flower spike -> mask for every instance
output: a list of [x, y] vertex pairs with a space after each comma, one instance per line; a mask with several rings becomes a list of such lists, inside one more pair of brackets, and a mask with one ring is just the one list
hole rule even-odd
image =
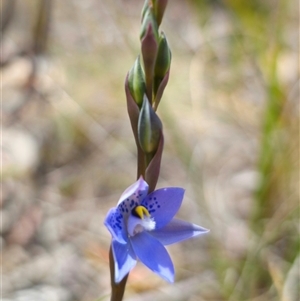
[[180, 220], [175, 217], [182, 203], [185, 190], [179, 187], [171, 187], [155, 190], [159, 175], [164, 144], [164, 139], [162, 122], [156, 112], [169, 78], [171, 59], [171, 52], [165, 34], [158, 31], [167, 5], [168, 0], [145, 0], [142, 12], [140, 37], [141, 47], [141, 54], [137, 58], [133, 66], [126, 76], [125, 89], [128, 113], [137, 149], [137, 176], [138, 180], [124, 191], [115, 207], [110, 209], [105, 219], [104, 224], [112, 236], [112, 240], [109, 259], [110, 265], [112, 292], [111, 301], [122, 301], [128, 274], [139, 260], [152, 271], [169, 282], [174, 282], [175, 276], [174, 266], [170, 257], [164, 246], [207, 233], [209, 230], [186, 221]]

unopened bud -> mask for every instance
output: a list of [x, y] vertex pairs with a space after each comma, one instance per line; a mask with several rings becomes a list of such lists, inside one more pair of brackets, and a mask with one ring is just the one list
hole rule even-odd
[[152, 29], [152, 33], [156, 40], [157, 42], [158, 40], [158, 27], [157, 23], [152, 7], [151, 7], [148, 5], [146, 5], [142, 16], [142, 22], [140, 36], [141, 41], [147, 33], [149, 25], [151, 24]]
[[158, 39], [157, 39], [155, 34], [154, 33], [155, 30], [152, 23], [148, 23], [148, 27], [146, 32], [141, 41], [141, 50], [142, 56], [145, 75], [146, 91], [147, 96], [150, 101], [152, 102], [152, 94], [153, 84], [154, 70], [157, 53], [158, 47]]
[[149, 8], [151, 3], [149, 3], [149, 0], [145, 0], [141, 13], [141, 19], [143, 24], [143, 21], [146, 13]]
[[159, 118], [153, 109], [149, 101], [145, 95], [143, 99], [143, 104], [139, 115], [138, 126], [138, 137], [140, 145], [144, 153], [148, 154], [155, 153], [158, 147], [162, 130], [162, 124]]
[[158, 49], [154, 72], [154, 94], [156, 94], [160, 84], [170, 67], [171, 61], [171, 52], [166, 38], [164, 34], [165, 33], [162, 33], [159, 40], [159, 44]]
[[130, 92], [133, 98], [139, 107], [141, 108], [141, 107], [143, 103], [143, 95], [144, 97], [146, 87], [145, 86], [145, 82], [144, 73], [142, 67], [140, 63], [140, 56], [138, 56], [133, 66], [129, 72], [128, 81]]

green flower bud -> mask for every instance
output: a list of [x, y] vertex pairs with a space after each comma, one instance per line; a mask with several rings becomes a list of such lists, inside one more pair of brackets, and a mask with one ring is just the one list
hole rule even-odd
[[141, 28], [140, 37], [141, 41], [149, 32], [148, 28], [151, 23], [152, 30], [151, 33], [154, 37], [157, 42], [159, 38], [158, 30], [158, 26], [152, 8], [148, 6], [148, 7], [145, 8], [144, 15], [143, 15]]
[[145, 0], [141, 13], [142, 18], [141, 19], [143, 23], [144, 18], [146, 13], [149, 8], [149, 0]]
[[145, 76], [146, 89], [146, 93], [149, 100], [152, 102], [152, 92], [153, 86], [154, 70], [155, 64], [158, 48], [158, 41], [155, 36], [153, 32], [153, 27], [151, 22], [150, 24], [149, 22], [147, 31], [143, 38], [141, 42], [141, 51]]
[[142, 67], [140, 63], [140, 56], [138, 56], [133, 66], [129, 72], [128, 81], [130, 92], [133, 98], [139, 107], [141, 107], [143, 102], [143, 97], [145, 93], [145, 88], [146, 90], [145, 84], [144, 73]]
[[170, 67], [171, 61], [171, 52], [166, 38], [164, 33], [162, 33], [159, 40], [159, 44], [158, 49], [154, 72], [154, 94], [156, 94], [160, 84]]
[[138, 137], [140, 145], [145, 154], [151, 154], [155, 153], [158, 147], [161, 135], [162, 129], [162, 124], [159, 118], [153, 109], [149, 101], [145, 95], [143, 99], [143, 104], [139, 115], [138, 126]]

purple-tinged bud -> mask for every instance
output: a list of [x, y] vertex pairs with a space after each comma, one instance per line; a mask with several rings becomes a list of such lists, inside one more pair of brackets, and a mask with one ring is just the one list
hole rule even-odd
[[155, 31], [156, 29], [154, 28], [152, 23], [148, 23], [148, 27], [146, 32], [141, 41], [141, 51], [143, 60], [145, 76], [146, 89], [146, 93], [149, 100], [152, 102], [152, 88], [153, 84], [154, 68], [157, 54], [158, 46], [158, 40], [156, 36]]
[[139, 107], [140, 109], [143, 103], [143, 97], [145, 93], [146, 88], [145, 83], [144, 73], [142, 67], [140, 63], [140, 56], [138, 56], [133, 66], [129, 72], [128, 81], [130, 92], [133, 98]]
[[139, 115], [138, 126], [138, 137], [140, 145], [142, 149], [145, 154], [154, 154], [158, 147], [160, 141], [162, 130], [162, 124], [159, 118], [153, 109], [146, 95], [145, 95], [143, 100], [143, 104]]
[[158, 29], [158, 27], [154, 14], [152, 7], [148, 6], [145, 8], [145, 12], [143, 13], [141, 29], [140, 34], [140, 38], [141, 40], [144, 38], [148, 31], [149, 26], [151, 23], [152, 31], [152, 32], [157, 42], [159, 38]]
[[162, 32], [159, 39], [159, 44], [158, 48], [157, 57], [155, 65], [155, 76], [161, 77], [165, 77], [164, 76], [170, 67], [171, 61], [171, 51], [168, 44], [165, 34]]
[[170, 68], [171, 62], [171, 52], [166, 38], [164, 33], [162, 33], [159, 40], [159, 44], [158, 49], [154, 72], [154, 94], [155, 96], [161, 83], [166, 74]]

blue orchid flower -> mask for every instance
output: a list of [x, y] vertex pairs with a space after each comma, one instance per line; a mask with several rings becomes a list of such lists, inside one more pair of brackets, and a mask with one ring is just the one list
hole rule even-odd
[[110, 209], [106, 217], [104, 224], [108, 229], [112, 236], [112, 249], [114, 258], [115, 274], [115, 282], [119, 283], [130, 270], [135, 266], [138, 259], [151, 270], [169, 282], [174, 282], [174, 267], [171, 259], [167, 251], [164, 246], [169, 245], [210, 231], [197, 225], [175, 218], [174, 217], [181, 205], [184, 194], [184, 189], [176, 187], [172, 187], [159, 189], [148, 194], [148, 185], [141, 176], [138, 181], [125, 190], [118, 202], [117, 207]]

